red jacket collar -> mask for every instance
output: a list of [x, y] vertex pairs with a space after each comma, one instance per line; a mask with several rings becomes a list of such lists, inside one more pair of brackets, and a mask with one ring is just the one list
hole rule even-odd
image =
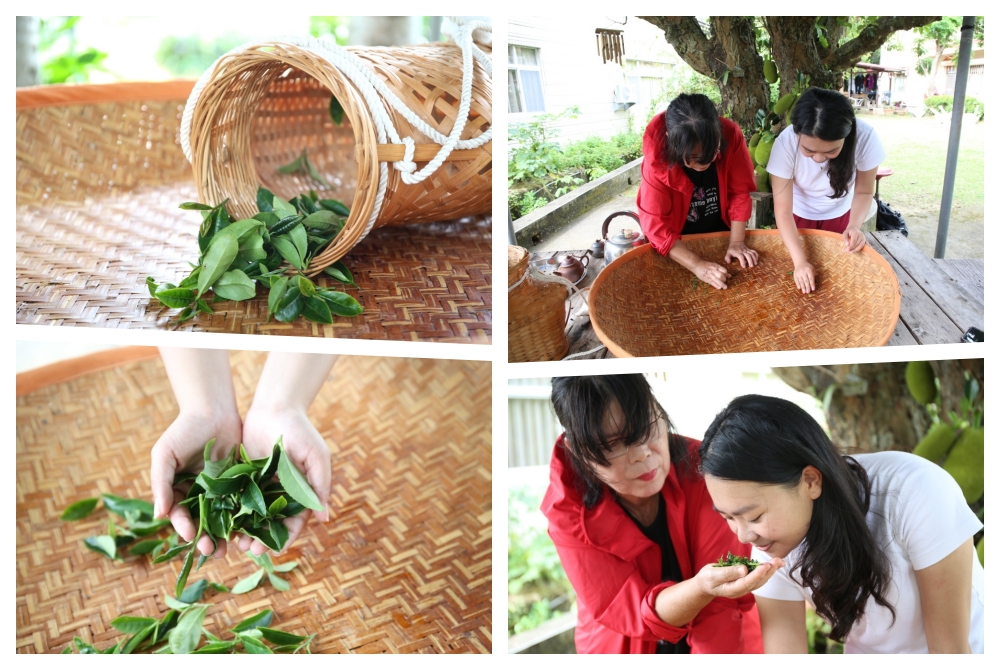
[[[597, 547], [615, 555], [625, 561], [631, 561], [653, 546], [653, 542], [646, 537], [616, 501], [607, 488], [595, 507], [587, 509], [576, 487], [577, 477], [564, 446], [564, 434], [556, 442], [550, 466], [550, 485], [542, 504], [542, 511], [550, 521], [550, 534], [556, 527], [564, 539], [571, 538], [581, 543]], [[684, 518], [684, 498], [678, 478], [677, 468], [672, 465], [661, 492], [666, 501], [671, 539], [678, 557], [688, 557], [688, 549], [684, 532], [678, 532], [677, 524]]]

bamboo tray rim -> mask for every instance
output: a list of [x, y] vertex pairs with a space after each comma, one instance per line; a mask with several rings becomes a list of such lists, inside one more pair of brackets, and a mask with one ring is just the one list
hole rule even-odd
[[[596, 303], [595, 299], [603, 282], [611, 273], [606, 271], [613, 269], [617, 265], [628, 262], [644, 254], [656, 253], [652, 245], [647, 243], [626, 252], [600, 271], [590, 288], [588, 298], [588, 311], [591, 316], [591, 324], [602, 343], [618, 358], [631, 358], [635, 356], [623, 349], [603, 331], [594, 315]], [[895, 280], [896, 275], [888, 261], [872, 248], [867, 242], [865, 246], [859, 253], [872, 257]], [[842, 239], [841, 234], [816, 229], [796, 229], [799, 236], [815, 236]], [[732, 231], [708, 233], [681, 236], [680, 240], [710, 239], [729, 236]], [[773, 229], [763, 230], [753, 229], [745, 231], [747, 238], [755, 237], [780, 236], [780, 231]], [[901, 303], [901, 294], [897, 282], [897, 287], [894, 293], [894, 312], [898, 321]], [[885, 346], [895, 330], [891, 328], [877, 346]]]
[[159, 351], [156, 347], [131, 345], [91, 353], [26, 370], [16, 374], [16, 397], [19, 398], [49, 386], [58, 384], [90, 374], [130, 363], [159, 357]]
[[16, 92], [16, 111], [55, 106], [65, 106], [142, 101], [187, 100], [196, 82], [194, 79], [177, 79], [157, 82], [140, 81], [97, 84], [57, 84], [18, 88]]

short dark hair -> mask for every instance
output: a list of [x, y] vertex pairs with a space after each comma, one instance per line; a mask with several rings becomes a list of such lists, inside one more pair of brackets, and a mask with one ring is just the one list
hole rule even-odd
[[[577, 477], [577, 487], [587, 509], [597, 504], [607, 487], [596, 474], [594, 464], [610, 466], [604, 451], [610, 451], [612, 440], [619, 440], [625, 444], [636, 444], [649, 438], [658, 413], [666, 422], [669, 438], [669, 456], [671, 463], [682, 467], [686, 460], [686, 441], [676, 434], [668, 416], [653, 394], [648, 382], [642, 374], [553, 378], [551, 399], [557, 418], [565, 431], [568, 444], [567, 452]], [[615, 435], [605, 435], [603, 429], [604, 418], [614, 401], [618, 403], [624, 418], [622, 429]]]
[[791, 486], [798, 486], [804, 467], [812, 465], [822, 474], [822, 493], [815, 502], [799, 566], [803, 585], [811, 589], [817, 612], [831, 624], [833, 639], [843, 640], [863, 614], [869, 596], [896, 615], [887, 597], [891, 581], [889, 561], [866, 522], [871, 496], [871, 485], [867, 473], [855, 459], [839, 453], [822, 428], [805, 410], [787, 400], [759, 395], [746, 395], [734, 399], [711, 423], [699, 448], [701, 473], [722, 479]]
[[854, 177], [856, 168], [855, 150], [857, 138], [857, 122], [853, 104], [841, 93], [830, 90], [811, 87], [804, 92], [796, 103], [791, 113], [791, 123], [796, 135], [804, 135], [826, 141], [836, 141], [844, 138], [844, 145], [837, 157], [829, 161], [830, 165], [828, 173], [831, 185], [834, 191], [832, 198], [840, 198], [846, 194], [850, 183]]
[[714, 104], [707, 96], [700, 94], [681, 94], [670, 103], [664, 114], [667, 132], [665, 154], [668, 165], [682, 165], [693, 157], [696, 146], [701, 145], [701, 152], [714, 152], [715, 147], [724, 152], [726, 144], [719, 115]]

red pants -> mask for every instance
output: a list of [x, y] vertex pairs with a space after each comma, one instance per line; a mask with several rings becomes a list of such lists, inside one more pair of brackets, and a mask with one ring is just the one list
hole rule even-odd
[[802, 218], [793, 213], [793, 217], [797, 228], [802, 229], [816, 229], [839, 233], [843, 233], [849, 224], [850, 216], [850, 210], [839, 217], [831, 219], [821, 220], [813, 220]]

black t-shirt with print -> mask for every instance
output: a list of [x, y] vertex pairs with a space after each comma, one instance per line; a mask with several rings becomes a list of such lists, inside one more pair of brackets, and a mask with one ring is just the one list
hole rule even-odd
[[701, 172], [685, 167], [684, 171], [693, 184], [693, 190], [689, 212], [682, 231], [682, 235], [715, 232], [722, 232], [730, 230], [723, 221], [721, 215], [719, 195], [719, 183], [716, 164], [712, 163], [709, 168]]

